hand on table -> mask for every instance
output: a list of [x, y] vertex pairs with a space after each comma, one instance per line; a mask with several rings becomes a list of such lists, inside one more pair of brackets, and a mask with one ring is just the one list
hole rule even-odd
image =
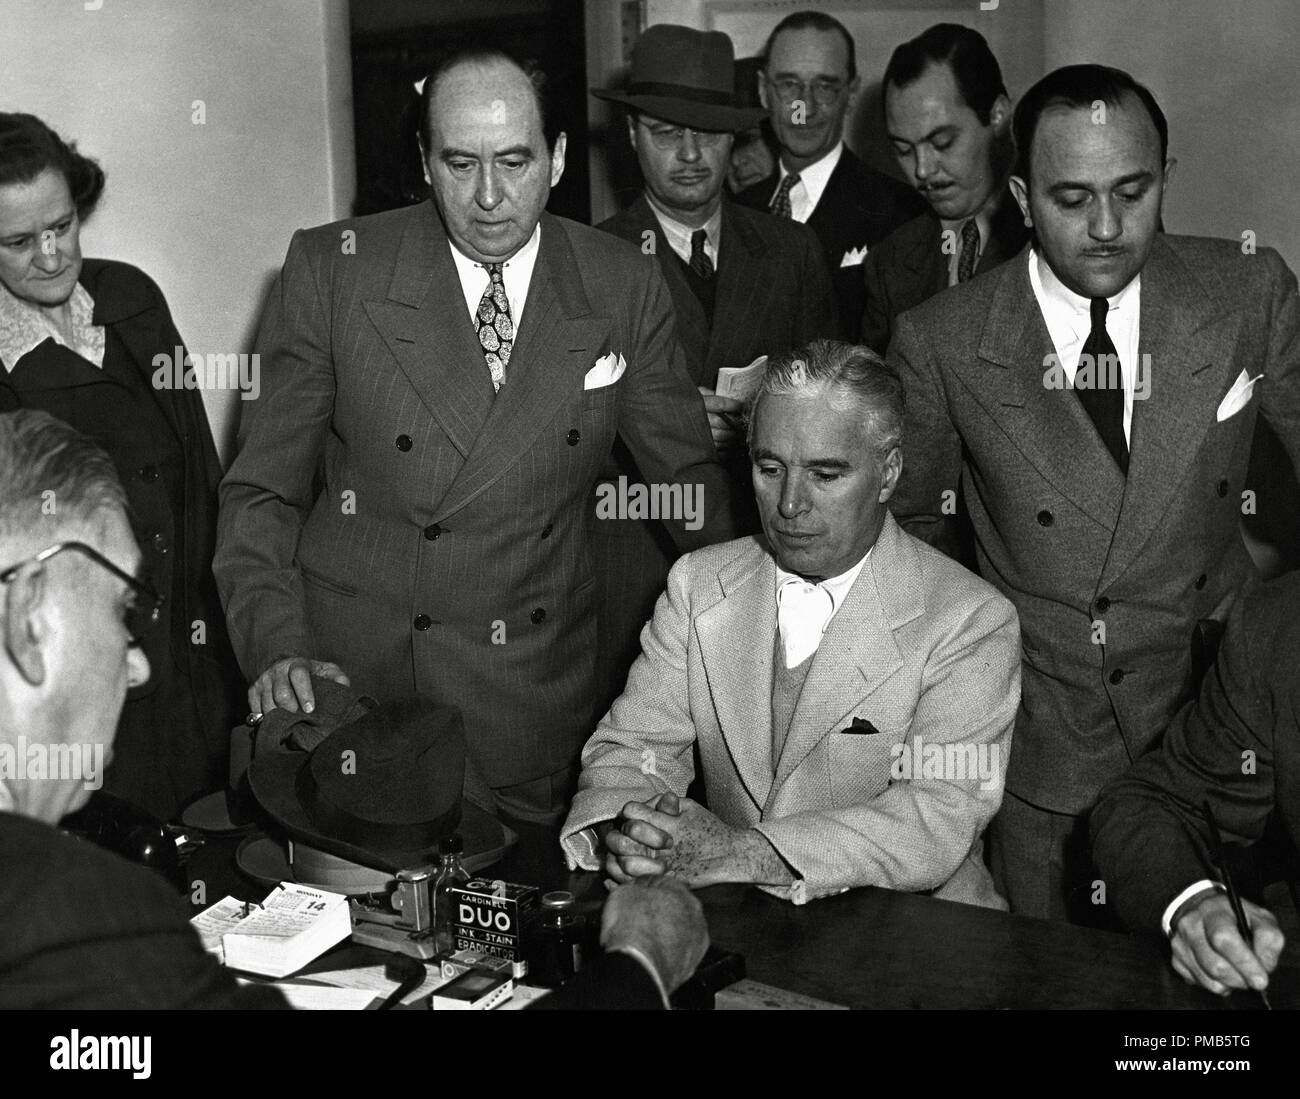
[[718, 451], [725, 452], [732, 450], [742, 442], [740, 427], [744, 409], [743, 403], [733, 398], [718, 396], [711, 388], [700, 386], [699, 391], [703, 397], [715, 446]]
[[277, 707], [296, 713], [301, 705], [303, 711], [311, 713], [316, 706], [310, 680], [313, 675], [332, 680], [344, 686], [350, 686], [350, 681], [346, 674], [334, 663], [298, 657], [288, 657], [275, 662], [250, 686], [247, 697], [253, 714], [263, 714]]
[[1262, 991], [1267, 987], [1269, 974], [1276, 968], [1285, 940], [1276, 920], [1268, 910], [1243, 899], [1242, 904], [1252, 933], [1253, 949], [1240, 935], [1228, 896], [1217, 890], [1207, 890], [1189, 899], [1175, 915], [1171, 942], [1173, 968], [1188, 983], [1197, 984], [1219, 995], [1227, 995], [1230, 990], [1248, 988]]
[[612, 890], [603, 908], [600, 942], [606, 952], [625, 950], [638, 954], [653, 966], [668, 993], [673, 992], [692, 974], [708, 948], [709, 937], [701, 905], [686, 885], [670, 877], [640, 877]]

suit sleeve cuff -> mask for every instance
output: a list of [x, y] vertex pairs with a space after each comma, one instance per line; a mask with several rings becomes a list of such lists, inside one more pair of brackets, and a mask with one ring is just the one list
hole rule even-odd
[[1162, 916], [1161, 926], [1166, 938], [1173, 936], [1172, 921], [1174, 916], [1182, 905], [1197, 894], [1209, 889], [1214, 889], [1222, 893], [1223, 887], [1218, 883], [1205, 878], [1190, 885], [1178, 894], [1165, 909]]
[[600, 870], [600, 865], [597, 855], [599, 843], [594, 827], [587, 827], [566, 837], [563, 844], [569, 870]]

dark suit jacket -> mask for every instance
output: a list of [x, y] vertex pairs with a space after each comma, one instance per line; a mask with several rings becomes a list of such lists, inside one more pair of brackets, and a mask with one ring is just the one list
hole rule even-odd
[[[630, 206], [598, 227], [641, 247], [651, 232], [657, 264], [669, 288], [687, 371], [696, 385], [714, 388], [719, 367], [744, 367], [762, 354], [779, 354], [818, 337], [836, 335], [831, 288], [816, 235], [805, 226], [724, 201], [712, 324], [691, 289], [682, 264], [669, 245], [644, 194]], [[639, 631], [650, 616], [677, 553], [664, 528], [654, 520], [621, 519], [595, 524], [596, 561], [601, 590], [602, 711], [620, 691], [628, 669], [639, 652]], [[740, 529], [757, 529], [748, 460], [742, 449], [731, 462], [733, 515]], [[637, 483], [643, 480], [625, 445], [619, 444], [601, 479], [614, 482], [622, 475]]]
[[535, 1003], [530, 1010], [601, 1010], [663, 1010], [664, 1006], [658, 987], [648, 970], [632, 956], [621, 953], [603, 954], [587, 966], [567, 985], [552, 992]]
[[[241, 665], [251, 678], [280, 658], [295, 654], [338, 662], [357, 688], [383, 701], [420, 693], [463, 710], [470, 754], [492, 787], [527, 782], [572, 764], [592, 725], [596, 592], [590, 544], [592, 486], [619, 432], [645, 475], [660, 483], [703, 484], [706, 513], [700, 530], [672, 527], [686, 547], [726, 537], [727, 478], [715, 458], [702, 402], [676, 357], [670, 298], [657, 266], [608, 234], [548, 215], [542, 216], [540, 246], [505, 385], [495, 397], [441, 221], [430, 203], [296, 233], [259, 333], [263, 393], [245, 409], [240, 451], [224, 481], [216, 572]], [[627, 369], [612, 385], [585, 388], [597, 361], [622, 359]], [[341, 249], [342, 232], [355, 232], [355, 255]], [[324, 488], [315, 496], [312, 479], [323, 461]]]
[[[837, 303], [840, 338], [856, 342], [864, 305], [864, 292], [861, 268], [862, 257], [898, 227], [927, 210], [924, 200], [909, 186], [866, 165], [846, 145], [821, 197], [806, 224], [816, 233], [822, 244]], [[736, 198], [741, 204], [766, 211], [779, 183], [779, 169], [768, 178], [742, 191]], [[846, 266], [845, 259], [857, 259]]]
[[[904, 471], [890, 506], [911, 532], [930, 537], [960, 482], [976, 533], [980, 572], [1017, 605], [1024, 648], [1022, 695], [1007, 790], [1039, 807], [1076, 814], [1090, 808], [1101, 788], [1141, 754], [1191, 695], [1190, 645], [1198, 619], [1221, 618], [1255, 571], [1238, 532], [1256, 412], [1262, 413], [1300, 464], [1300, 310], [1295, 277], [1271, 249], [1245, 257], [1236, 242], [1164, 235], [1157, 237], [1141, 277], [1140, 355], [1149, 355], [1150, 398], [1135, 402], [1129, 475], [1123, 478], [1073, 391], [1045, 387], [1046, 365], [1055, 351], [1029, 281], [1026, 252], [984, 276], [953, 288], [900, 317], [889, 355], [900, 371], [907, 396]], [[1245, 405], [1220, 422], [1217, 411], [1242, 372], [1259, 379]]]
[[1200, 807], [1207, 798], [1226, 839], [1259, 840], [1275, 808], [1293, 844], [1300, 843], [1300, 622], [1300, 573], [1292, 572], [1242, 597], [1229, 617], [1217, 664], [1205, 678], [1198, 700], [1180, 711], [1161, 744], [1105, 790], [1091, 819], [1097, 864], [1110, 889], [1107, 897], [1130, 927], [1159, 928], [1164, 909], [1182, 890], [1202, 879], [1219, 877], [1208, 869], [1209, 834]]
[[[881, 354], [886, 352], [897, 316], [948, 288], [949, 255], [943, 252], [942, 223], [931, 209], [892, 233], [869, 253], [863, 267], [865, 307], [862, 319], [861, 341]], [[985, 243], [976, 268], [976, 275], [990, 270], [1018, 253], [1029, 239], [1029, 233], [1015, 199], [1004, 188], [1004, 195], [993, 213], [990, 239]]]
[[188, 920], [187, 906], [158, 875], [38, 821], [0, 811], [0, 1009], [58, 1008], [67, 1009], [287, 1008], [279, 992], [268, 987], [241, 988], [202, 947]]

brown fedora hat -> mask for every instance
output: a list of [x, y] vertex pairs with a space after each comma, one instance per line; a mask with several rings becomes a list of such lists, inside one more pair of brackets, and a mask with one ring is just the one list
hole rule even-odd
[[724, 32], [699, 30], [672, 24], [655, 24], [642, 33], [634, 47], [628, 83], [624, 90], [590, 89], [597, 98], [620, 103], [651, 116], [681, 126], [708, 131], [739, 132], [750, 128], [766, 115], [766, 110], [738, 105], [734, 85], [734, 52], [731, 40]]

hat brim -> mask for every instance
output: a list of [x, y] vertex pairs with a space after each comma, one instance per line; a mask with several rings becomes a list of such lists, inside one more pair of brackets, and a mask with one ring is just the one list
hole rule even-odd
[[741, 107], [700, 103], [679, 98], [647, 95], [630, 95], [621, 92], [592, 88], [591, 93], [600, 99], [618, 103], [670, 123], [698, 130], [735, 133], [746, 131], [756, 126], [768, 114], [762, 107]]
[[[298, 799], [296, 788], [299, 771], [310, 761], [310, 753], [270, 752], [254, 756], [248, 771], [249, 784], [256, 799], [266, 813], [295, 839], [361, 865], [392, 872], [437, 860], [436, 844], [422, 848], [390, 847], [386, 848], [362, 847], [322, 832], [309, 817]], [[464, 841], [463, 864], [483, 867], [500, 860], [518, 838], [489, 813], [469, 800], [462, 798], [460, 824], [456, 830]]]

